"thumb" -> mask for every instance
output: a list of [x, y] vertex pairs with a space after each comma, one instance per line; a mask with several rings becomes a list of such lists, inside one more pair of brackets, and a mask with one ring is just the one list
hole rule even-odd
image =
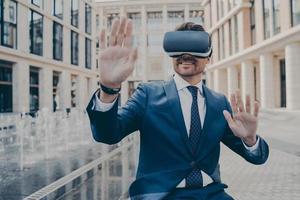
[[223, 110], [223, 114], [225, 118], [229, 125], [230, 125], [234, 122], [233, 118], [232, 118], [230, 113], [226, 110]]

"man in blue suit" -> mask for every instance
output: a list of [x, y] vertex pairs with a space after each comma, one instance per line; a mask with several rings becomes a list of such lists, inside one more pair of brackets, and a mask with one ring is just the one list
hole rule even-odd
[[[101, 88], [96, 91], [87, 107], [87, 111], [90, 119], [93, 136], [96, 141], [108, 144], [115, 144], [134, 131], [140, 130], [140, 146], [139, 163], [135, 181], [130, 185], [129, 194], [131, 200], [183, 199], [192, 200], [226, 200], [233, 199], [223, 189], [228, 187], [221, 182], [219, 167], [220, 144], [221, 142], [249, 162], [255, 164], [263, 164], [267, 160], [269, 152], [267, 143], [261, 137], [256, 134], [259, 106], [257, 102], [251, 104], [249, 96], [247, 96], [245, 106], [239, 93], [231, 95], [231, 106], [225, 96], [215, 92], [205, 86], [202, 81], [202, 74], [210, 57], [198, 57], [185, 52], [173, 59], [173, 63], [175, 74], [172, 79], [162, 83], [148, 83], [140, 84], [136, 91], [129, 99], [124, 107], [118, 108], [117, 102], [121, 85], [131, 73], [137, 57], [137, 49], [132, 47], [132, 22], [125, 18], [113, 22], [108, 48], [106, 47], [105, 30], [101, 30], [100, 43], [102, 50], [100, 54], [100, 78]], [[205, 32], [201, 26], [193, 23], [184, 23], [176, 31], [196, 31]]]

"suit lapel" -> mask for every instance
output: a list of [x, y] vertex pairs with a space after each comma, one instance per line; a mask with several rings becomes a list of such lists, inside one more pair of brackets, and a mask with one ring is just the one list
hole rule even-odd
[[184, 142], [186, 147], [192, 156], [192, 150], [189, 144], [188, 143], [188, 136], [187, 131], [184, 120], [181, 107], [180, 101], [176, 85], [173, 78], [172, 79], [168, 81], [164, 84], [164, 88], [168, 101], [169, 104], [172, 111], [172, 113], [177, 125], [178, 125], [180, 134]]

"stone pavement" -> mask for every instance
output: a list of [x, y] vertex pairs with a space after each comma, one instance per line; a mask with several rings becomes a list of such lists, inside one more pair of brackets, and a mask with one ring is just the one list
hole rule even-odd
[[270, 155], [268, 161], [263, 165], [256, 166], [249, 163], [234, 153], [226, 147], [222, 146], [221, 158], [220, 160], [222, 181], [230, 187], [226, 191], [236, 199], [241, 200], [300, 200], [300, 141], [300, 113], [283, 114], [263, 112], [260, 117], [262, 122], [259, 126], [259, 133], [265, 138], [269, 144], [270, 150]]

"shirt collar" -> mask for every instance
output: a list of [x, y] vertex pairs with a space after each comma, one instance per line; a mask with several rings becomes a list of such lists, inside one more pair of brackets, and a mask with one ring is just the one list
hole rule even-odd
[[[178, 91], [183, 90], [183, 89], [189, 87], [187, 86], [191, 86], [192, 85], [185, 80], [179, 75], [176, 72], [174, 76], [175, 77], [173, 77]], [[199, 87], [198, 88], [201, 94], [203, 94], [202, 89], [203, 91], [202, 87], [202, 83], [203, 85], [202, 79], [200, 82], [193, 86]]]

